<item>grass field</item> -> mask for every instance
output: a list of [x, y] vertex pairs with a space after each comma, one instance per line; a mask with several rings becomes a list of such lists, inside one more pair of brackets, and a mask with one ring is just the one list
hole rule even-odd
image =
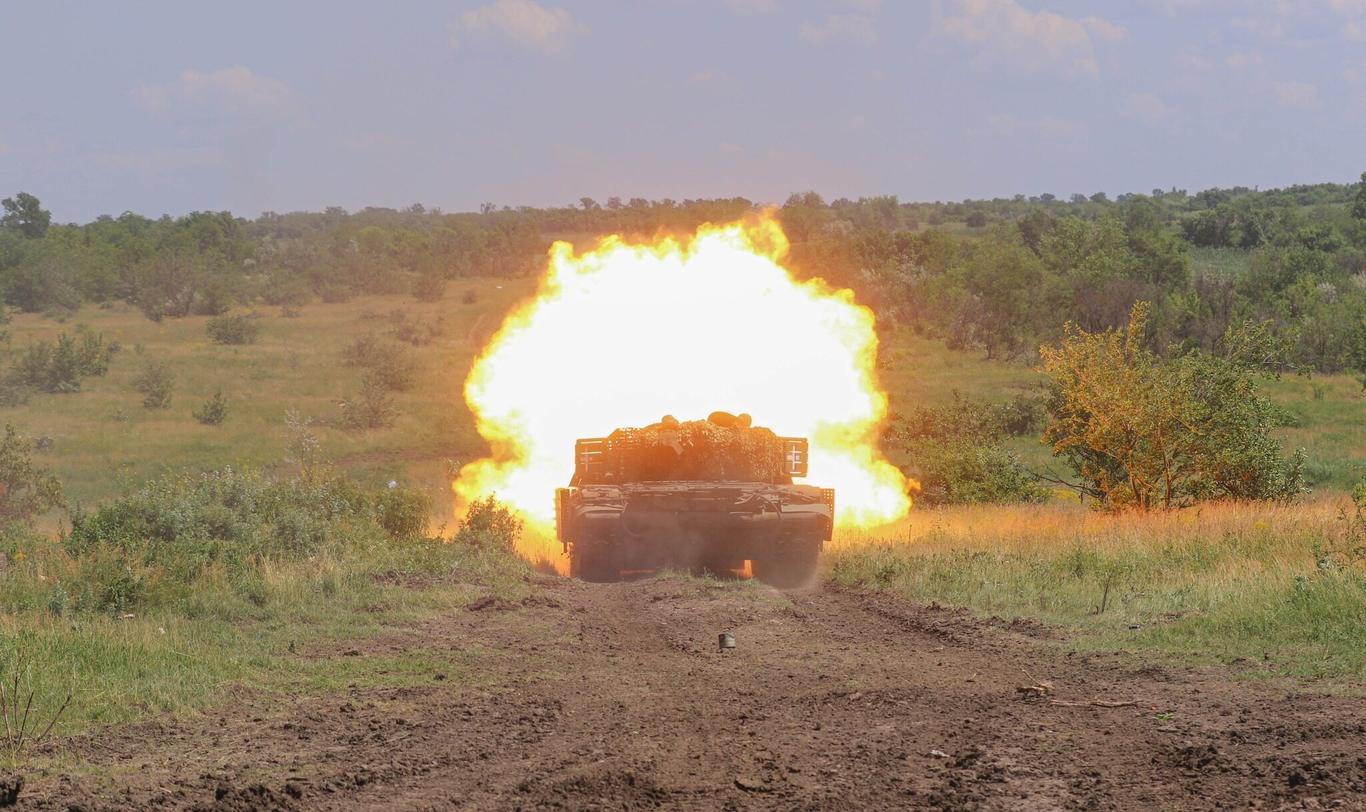
[[[129, 306], [85, 307], [61, 323], [36, 315], [18, 315], [9, 326], [13, 356], [34, 340], [47, 340], [82, 323], [120, 345], [106, 377], [86, 378], [79, 393], [34, 395], [26, 405], [0, 411], [0, 417], [30, 436], [51, 438], [50, 449], [40, 452], [38, 461], [53, 468], [65, 484], [70, 501], [89, 506], [168, 470], [217, 468], [227, 464], [267, 468], [280, 465], [284, 456], [286, 411], [312, 418], [322, 443], [322, 457], [368, 481], [406, 480], [435, 496], [447, 494], [446, 460], [466, 461], [484, 452], [459, 393], [477, 346], [496, 326], [500, 316], [531, 284], [498, 280], [452, 285], [445, 300], [427, 305], [406, 297], [371, 297], [346, 303], [309, 305], [296, 317], [284, 317], [278, 308], [259, 309], [260, 337], [253, 345], [227, 346], [212, 343], [205, 331], [207, 316], [153, 322]], [[359, 432], [328, 425], [339, 417], [338, 401], [359, 391], [361, 370], [343, 365], [342, 349], [367, 332], [385, 336], [398, 321], [435, 324], [440, 318], [443, 332], [430, 345], [409, 348], [419, 371], [414, 388], [396, 395], [399, 413], [392, 427]], [[145, 409], [132, 379], [151, 360], [164, 361], [177, 378], [172, 401], [168, 409]], [[221, 389], [230, 402], [228, 419], [220, 426], [200, 425], [190, 412]], [[476, 290], [476, 303], [464, 304], [465, 292]]]
[[[307, 656], [344, 640], [354, 640], [464, 605], [485, 594], [513, 600], [525, 592], [526, 565], [506, 551], [432, 542], [388, 546], [365, 554], [324, 554], [302, 561], [264, 562], [261, 589], [247, 596], [219, 579], [201, 578], [190, 601], [121, 614], [66, 613], [56, 616], [21, 592], [51, 589], [60, 551], [42, 551], [42, 558], [9, 564], [10, 569], [34, 568], [34, 579], [9, 578], [8, 592], [0, 601], [0, 673], [35, 691], [32, 716], [47, 723], [70, 692], [71, 700], [54, 729], [58, 736], [165, 712], [176, 713], [220, 701], [226, 685], [243, 685], [285, 695], [337, 689], [350, 685], [400, 685], [430, 681], [437, 672], [465, 681], [477, 681], [479, 650], [437, 660], [419, 651], [339, 662]], [[0, 739], [0, 767], [25, 755], [8, 750]]]
[[[534, 280], [477, 279], [453, 283], [442, 301], [421, 304], [406, 296], [360, 298], [343, 304], [311, 303], [296, 317], [285, 317], [277, 307], [259, 309], [260, 337], [253, 345], [225, 346], [212, 343], [205, 332], [206, 316], [151, 322], [130, 306], [86, 307], [61, 322], [37, 314], [16, 315], [9, 326], [11, 358], [34, 340], [48, 340], [83, 323], [121, 346], [106, 377], [86, 378], [79, 393], [34, 395], [26, 405], [0, 410], [0, 418], [32, 437], [51, 438], [37, 457], [63, 480], [71, 502], [88, 506], [122, 492], [160, 473], [183, 468], [210, 469], [229, 464], [270, 469], [283, 463], [286, 411], [314, 419], [324, 458], [368, 482], [404, 481], [428, 491], [438, 508], [437, 522], [449, 520], [449, 469], [486, 453], [461, 396], [461, 385], [475, 353], [514, 302], [531, 291]], [[1310, 480], [1317, 485], [1341, 491], [1366, 474], [1366, 391], [1348, 375], [1289, 378], [1268, 384], [1268, 393], [1292, 415], [1296, 424], [1280, 431], [1288, 446], [1308, 449]], [[1000, 401], [1039, 382], [1028, 366], [984, 361], [978, 353], [947, 350], [941, 343], [901, 329], [885, 335], [880, 371], [893, 411], [947, 404], [955, 394]], [[419, 368], [415, 387], [396, 395], [399, 414], [391, 428], [354, 432], [337, 427], [338, 401], [359, 391], [361, 370], [342, 364], [343, 349], [357, 337], [371, 332], [384, 337], [398, 322], [436, 324], [439, 319], [443, 332], [428, 345], [408, 349]], [[169, 409], [145, 410], [131, 380], [151, 360], [165, 361], [177, 379]], [[230, 399], [229, 417], [222, 426], [199, 425], [190, 413], [219, 389]], [[1030, 468], [1063, 470], [1042, 444], [1027, 436], [1011, 444]]]
[[1346, 497], [1326, 497], [1288, 506], [1213, 504], [1178, 512], [1112, 515], [1066, 505], [940, 509], [920, 511], [896, 531], [838, 537], [830, 556], [830, 578], [845, 585], [888, 590], [920, 603], [934, 601], [987, 615], [1033, 618], [1075, 629], [1079, 636], [1068, 645], [1175, 653], [1200, 660], [1242, 663], [1254, 673], [1315, 678], [1360, 689], [1366, 677], [1366, 531], [1357, 520]]

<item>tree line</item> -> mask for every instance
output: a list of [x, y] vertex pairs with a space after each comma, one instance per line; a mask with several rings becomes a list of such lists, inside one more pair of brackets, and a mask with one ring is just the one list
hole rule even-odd
[[[1266, 323], [1287, 346], [1286, 363], [1323, 372], [1366, 371], [1366, 179], [1360, 183], [1307, 185], [1276, 189], [1152, 190], [1152, 194], [1040, 196], [907, 204], [892, 196], [826, 201], [814, 192], [793, 194], [776, 212], [792, 243], [790, 262], [798, 273], [852, 288], [879, 313], [883, 324], [908, 327], [994, 358], [1036, 361], [1038, 346], [1059, 339], [1067, 321], [1091, 331], [1123, 327], [1135, 302], [1151, 302], [1149, 339], [1159, 351], [1217, 350], [1228, 328], [1244, 322]], [[745, 198], [681, 201], [608, 198], [549, 208], [482, 206], [479, 212], [449, 213], [421, 206], [265, 214], [250, 220], [224, 212], [195, 212], [181, 217], [103, 216], [83, 225], [54, 223], [33, 194], [6, 197], [0, 224], [0, 290], [6, 306], [30, 312], [66, 312], [88, 302], [128, 301], [154, 319], [223, 312], [234, 304], [253, 303], [297, 307], [311, 300], [336, 301], [367, 293], [412, 293], [420, 298], [439, 296], [445, 280], [469, 276], [517, 276], [537, 272], [553, 239], [586, 240], [605, 233], [645, 235], [738, 219], [761, 208]]]

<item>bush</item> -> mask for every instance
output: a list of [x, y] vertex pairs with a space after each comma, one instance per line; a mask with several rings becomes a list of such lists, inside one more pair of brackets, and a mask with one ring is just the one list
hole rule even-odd
[[149, 409], [163, 409], [169, 407], [174, 386], [174, 376], [165, 363], [160, 361], [148, 361], [134, 379], [133, 383], [135, 390], [144, 395], [143, 406]]
[[317, 554], [325, 544], [368, 547], [384, 541], [385, 533], [377, 518], [376, 499], [346, 479], [331, 479], [312, 484], [297, 480], [276, 481], [256, 473], [226, 469], [202, 474], [182, 474], [159, 479], [88, 514], [73, 514], [71, 530], [61, 539], [64, 549], [86, 572], [80, 581], [100, 584], [89, 608], [122, 611], [147, 597], [150, 584], [162, 579], [186, 592], [195, 579], [211, 571], [222, 573], [248, 599], [252, 584], [260, 581], [259, 567], [264, 560], [294, 560]]
[[344, 399], [340, 402], [342, 427], [353, 430], [360, 430], [384, 428], [391, 425], [396, 415], [396, 408], [392, 397], [389, 393], [390, 387], [385, 384], [381, 376], [372, 371], [363, 376], [361, 392], [353, 397]]
[[1014, 406], [997, 407], [969, 400], [955, 392], [953, 405], [939, 409], [921, 408], [907, 418], [894, 417], [886, 439], [909, 460], [908, 471], [920, 484], [919, 501], [930, 505], [1043, 502], [1047, 493], [1035, 476], [1025, 469], [1016, 456], [1002, 445], [1008, 425], [1013, 427], [1020, 419]]
[[1019, 437], [1038, 434], [1045, 425], [1047, 417], [1046, 403], [1036, 393], [1020, 392], [1007, 401], [996, 406], [995, 410], [998, 423], [1004, 433], [1013, 437]]
[[390, 537], [397, 540], [419, 538], [427, 534], [432, 501], [420, 490], [396, 486], [392, 486], [380, 492], [376, 500], [376, 512], [378, 523]]
[[34, 465], [31, 455], [32, 444], [20, 436], [14, 426], [6, 424], [4, 437], [0, 442], [0, 518], [11, 521], [31, 522], [35, 517], [63, 504], [63, 496], [61, 482], [47, 470]]
[[221, 425], [226, 418], [228, 411], [228, 401], [222, 394], [221, 390], [217, 390], [211, 399], [207, 401], [200, 407], [192, 410], [193, 417], [200, 423], [206, 425]]
[[344, 363], [351, 366], [369, 367], [381, 362], [383, 358], [383, 341], [374, 333], [365, 333], [355, 338], [352, 342], [342, 349], [342, 358]]
[[206, 332], [214, 343], [226, 345], [245, 345], [255, 343], [260, 333], [259, 321], [252, 317], [242, 314], [220, 315], [209, 320], [206, 325]]
[[443, 319], [439, 317], [430, 323], [409, 318], [395, 319], [389, 334], [399, 340], [415, 346], [425, 346], [430, 344], [445, 333], [445, 324]]
[[366, 377], [386, 391], [407, 391], [416, 383], [418, 368], [411, 351], [400, 345], [385, 341], [373, 334], [366, 334], [358, 337], [343, 350], [343, 361], [349, 365], [362, 367], [367, 370]]
[[522, 530], [522, 522], [506, 507], [497, 501], [493, 494], [481, 500], [477, 500], [470, 505], [452, 540], [455, 543], [484, 547], [512, 550]]
[[50, 393], [80, 391], [82, 378], [106, 374], [113, 356], [120, 349], [117, 343], [106, 343], [102, 335], [82, 326], [78, 326], [74, 335], [60, 334], [54, 342], [39, 341], [30, 344], [12, 368], [12, 383]]

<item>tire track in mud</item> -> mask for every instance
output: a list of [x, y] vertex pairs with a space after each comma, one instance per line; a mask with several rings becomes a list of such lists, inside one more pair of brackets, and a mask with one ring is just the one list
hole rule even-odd
[[[482, 611], [460, 611], [384, 637], [309, 656], [379, 656], [414, 648], [477, 667], [470, 677], [405, 688], [359, 689], [290, 701], [241, 693], [200, 718], [134, 725], [69, 743], [86, 766], [77, 776], [41, 778], [21, 800], [21, 808], [321, 808], [551, 809], [724, 808], [816, 809], [886, 807], [977, 809], [1317, 808], [1366, 808], [1366, 701], [1287, 691], [1285, 684], [1235, 681], [1224, 669], [1156, 668], [1122, 655], [1071, 653], [1062, 637], [1035, 624], [986, 621], [936, 607], [914, 607], [883, 596], [821, 588], [794, 592], [668, 577], [633, 583], [596, 585], [546, 577], [523, 604], [487, 603]], [[1137, 703], [1119, 708], [1051, 706], [1051, 699], [1120, 699]], [[1031, 701], [1019, 698], [1018, 685], [1051, 682], [1052, 695]], [[733, 630], [739, 647], [718, 652], [716, 633]]]

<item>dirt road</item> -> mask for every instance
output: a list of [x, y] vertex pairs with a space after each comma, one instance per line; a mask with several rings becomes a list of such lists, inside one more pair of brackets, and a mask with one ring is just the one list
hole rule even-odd
[[[605, 586], [546, 578], [522, 605], [491, 602], [347, 649], [305, 652], [302, 656], [384, 658], [420, 646], [451, 667], [420, 686], [361, 690], [285, 703], [236, 694], [217, 710], [190, 721], [144, 724], [70, 743], [83, 764], [74, 777], [53, 776], [30, 783], [20, 808], [310, 808], [821, 809], [860, 808], [1045, 809], [1366, 808], [1366, 701], [1290, 693], [1282, 683], [1234, 681], [1225, 670], [1145, 668], [1128, 656], [1071, 653], [1065, 641], [1033, 624], [980, 621], [948, 610], [905, 606], [887, 598], [823, 589], [785, 594], [757, 586], [713, 586], [679, 577]], [[738, 648], [719, 653], [715, 635], [732, 629]], [[1052, 683], [1044, 696], [1021, 695], [1017, 687]], [[1050, 701], [1135, 703], [1106, 707]]]

